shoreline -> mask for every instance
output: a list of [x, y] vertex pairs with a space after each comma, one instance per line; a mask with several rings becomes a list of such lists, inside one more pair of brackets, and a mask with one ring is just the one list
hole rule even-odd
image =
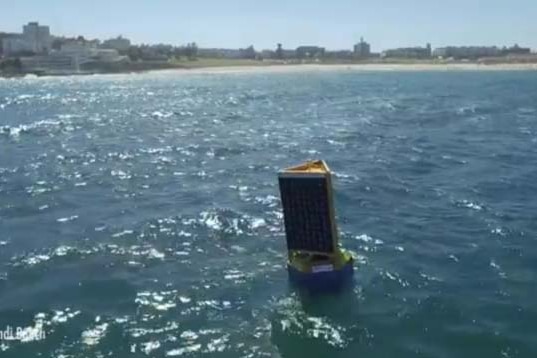
[[37, 75], [29, 73], [25, 74], [0, 74], [0, 78], [11, 79], [18, 79], [32, 77], [64, 77], [79, 76], [84, 77], [98, 75], [136, 75], [152, 73], [169, 74], [221, 74], [244, 73], [293, 73], [342, 71], [355, 72], [434, 72], [491, 71], [537, 71], [537, 63], [496, 63], [492, 64], [470, 63], [365, 63], [331, 64], [322, 63], [314, 64], [293, 64], [262, 63], [258, 64], [243, 64], [235, 65], [184, 67], [146, 69], [139, 71], [100, 72], [84, 73]]
[[459, 64], [432, 64], [427, 64], [278, 64], [253, 66], [249, 65], [239, 66], [223, 66], [188, 68], [165, 69], [159, 70], [150, 70], [146, 72], [161, 72], [184, 73], [207, 74], [216, 73], [248, 73], [252, 72], [267, 73], [317, 72], [340, 71], [367, 72], [400, 72], [443, 71], [537, 71], [537, 63], [501, 64], [481, 64], [475, 63]]

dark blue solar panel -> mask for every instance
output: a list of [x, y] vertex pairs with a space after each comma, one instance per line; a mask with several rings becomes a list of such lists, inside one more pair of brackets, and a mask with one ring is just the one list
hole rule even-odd
[[316, 178], [307, 177], [303, 178], [295, 177], [280, 177], [279, 182], [283, 208], [288, 250], [296, 250], [332, 253], [334, 248], [331, 226], [331, 222], [327, 182], [327, 178], [320, 177]]

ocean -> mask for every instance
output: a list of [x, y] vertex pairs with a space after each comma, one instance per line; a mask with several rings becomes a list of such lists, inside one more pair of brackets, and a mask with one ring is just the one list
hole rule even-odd
[[[146, 74], [0, 80], [0, 357], [357, 357], [537, 357], [537, 71], [461, 71], [366, 72], [343, 70], [327, 71], [216, 73], [163, 72]], [[324, 159], [334, 172], [335, 204], [341, 243], [355, 255], [355, 276], [351, 287], [337, 294], [305, 295], [287, 282], [285, 238], [276, 172], [309, 159]]]

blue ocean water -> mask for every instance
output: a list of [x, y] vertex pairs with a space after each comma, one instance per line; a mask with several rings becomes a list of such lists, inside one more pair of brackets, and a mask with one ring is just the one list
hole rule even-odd
[[[21, 336], [0, 335], [0, 357], [163, 357], [168, 356], [239, 357], [537, 357], [537, 72], [358, 72], [341, 70], [320, 72], [196, 74], [160, 73], [133, 75], [0, 80], [0, 331], [19, 328]], [[342, 243], [356, 256], [355, 279], [351, 289], [334, 295], [304, 296], [288, 285], [285, 245], [276, 171], [308, 159], [325, 159], [335, 173], [336, 208]]]

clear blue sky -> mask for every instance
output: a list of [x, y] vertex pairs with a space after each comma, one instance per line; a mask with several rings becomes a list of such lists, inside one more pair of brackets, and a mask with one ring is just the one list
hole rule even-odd
[[202, 47], [243, 47], [253, 44], [257, 49], [274, 48], [277, 42], [283, 43], [285, 48], [294, 48], [300, 45], [320, 45], [332, 49], [350, 48], [363, 35], [375, 51], [393, 47], [421, 45], [431, 41], [433, 48], [448, 45], [510, 45], [515, 43], [537, 49], [537, 0], [290, 0], [84, 0], [2, 0], [0, 15], [0, 31], [20, 32], [21, 24], [34, 20], [51, 26], [52, 33], [56, 35], [83, 35], [90, 38], [105, 38], [122, 34], [137, 43], [169, 43], [178, 45], [194, 41]]

